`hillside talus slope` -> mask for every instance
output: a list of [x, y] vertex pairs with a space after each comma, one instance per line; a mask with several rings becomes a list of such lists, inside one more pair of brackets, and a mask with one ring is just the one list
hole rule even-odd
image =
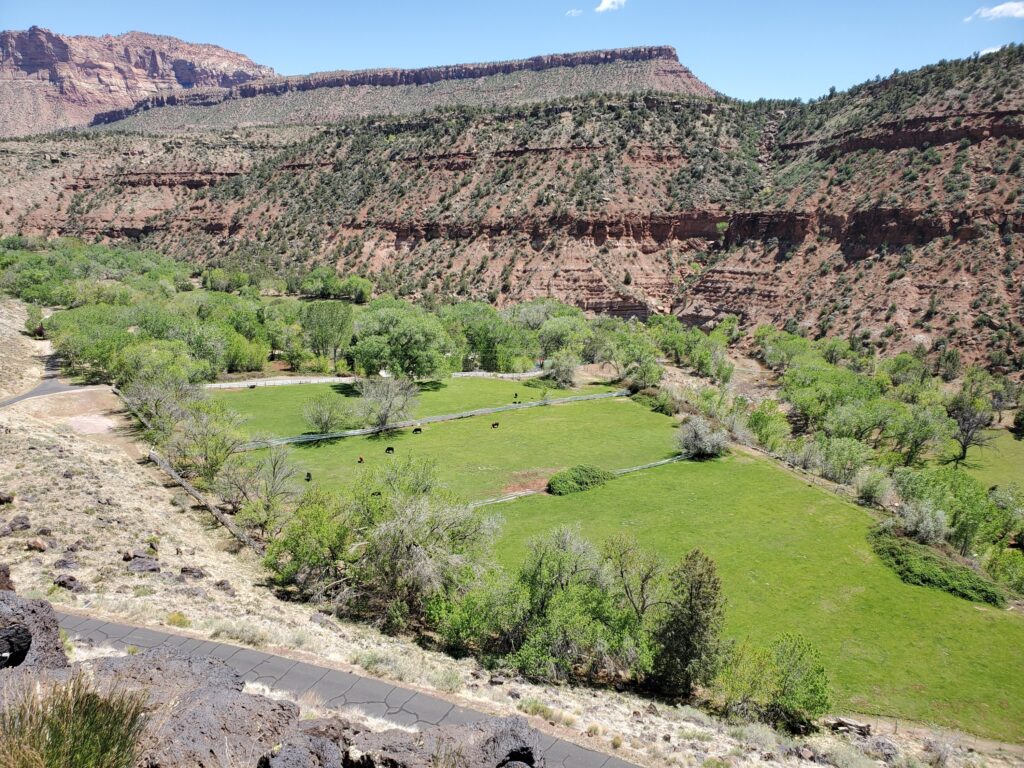
[[89, 37], [59, 35], [37, 26], [25, 31], [0, 31], [0, 103], [5, 107], [0, 113], [0, 136], [24, 135], [89, 123], [97, 113], [130, 106], [143, 98], [165, 91], [197, 87], [230, 87], [275, 74], [271, 68], [258, 65], [245, 56], [211, 45], [190, 44], [171, 37], [132, 32], [116, 36]]
[[[374, 276], [380, 288], [408, 295], [476, 297], [502, 303], [550, 294], [592, 310], [631, 314], [668, 310], [699, 323], [732, 311], [749, 323], [796, 324], [816, 333], [855, 334], [885, 349], [952, 343], [972, 359], [989, 358], [998, 367], [1020, 366], [1024, 339], [1021, 286], [1024, 215], [1024, 47], [1016, 46], [983, 57], [945, 63], [876, 81], [812, 102], [741, 102], [706, 95], [641, 92], [583, 96], [489, 109], [467, 106], [306, 126], [276, 125], [183, 133], [159, 126], [177, 124], [177, 113], [158, 107], [93, 134], [0, 143], [0, 170], [11, 182], [0, 194], [0, 225], [6, 231], [136, 240], [194, 260], [289, 270], [321, 262]], [[215, 106], [240, 110], [238, 123], [248, 120], [248, 98]], [[153, 134], [115, 133], [110, 128], [144, 127]]]

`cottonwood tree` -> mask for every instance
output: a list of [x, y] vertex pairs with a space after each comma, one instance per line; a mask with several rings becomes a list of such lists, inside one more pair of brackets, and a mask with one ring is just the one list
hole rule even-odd
[[382, 428], [410, 417], [414, 411], [419, 392], [418, 387], [409, 379], [389, 377], [372, 377], [358, 379], [355, 386], [361, 397], [360, 408], [365, 421], [373, 426]]
[[367, 311], [360, 315], [356, 328], [357, 342], [353, 350], [353, 356], [358, 366], [369, 376], [385, 371], [396, 377], [419, 379], [440, 375], [449, 370], [454, 357], [455, 345], [438, 317], [405, 303], [392, 300], [379, 300], [372, 303]]
[[321, 357], [330, 357], [335, 364], [351, 342], [353, 330], [353, 311], [350, 305], [339, 301], [315, 301], [303, 306], [300, 314], [301, 322], [307, 343], [313, 353]]

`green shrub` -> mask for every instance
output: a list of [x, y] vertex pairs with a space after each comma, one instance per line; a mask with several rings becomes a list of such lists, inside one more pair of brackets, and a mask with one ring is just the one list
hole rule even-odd
[[784, 440], [790, 436], [790, 426], [784, 413], [780, 410], [777, 402], [773, 400], [765, 400], [749, 414], [747, 426], [754, 434], [759, 444], [767, 450], [773, 452], [779, 450]]
[[98, 693], [83, 676], [79, 675], [66, 682], [49, 687], [34, 684], [9, 701], [0, 716], [0, 763], [6, 768], [73, 768], [79, 766], [94, 768], [134, 768], [139, 758], [138, 741], [144, 727], [146, 700], [144, 694], [115, 691], [105, 694]]
[[1024, 438], [1024, 407], [1020, 407], [1016, 412], [1014, 417], [1012, 430], [1015, 436], [1019, 438]]
[[557, 473], [550, 478], [548, 484], [549, 493], [560, 496], [583, 491], [603, 485], [614, 477], [613, 473], [595, 466], [582, 464], [568, 468]]
[[774, 678], [768, 713], [772, 721], [791, 730], [800, 730], [827, 712], [831, 702], [828, 677], [817, 650], [802, 635], [786, 633], [772, 647]]
[[908, 540], [876, 527], [869, 536], [874, 551], [906, 583], [937, 588], [967, 600], [986, 603], [999, 607], [1005, 606], [1006, 601], [1004, 593], [995, 585], [968, 567], [952, 562], [928, 547]]

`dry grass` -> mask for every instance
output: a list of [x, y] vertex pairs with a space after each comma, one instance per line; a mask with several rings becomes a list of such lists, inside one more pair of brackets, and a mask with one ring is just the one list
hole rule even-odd
[[41, 376], [42, 368], [37, 356], [42, 351], [43, 343], [34, 342], [22, 333], [27, 315], [24, 305], [16, 300], [0, 297], [0, 337], [3, 351], [0, 355], [0, 401], [24, 392], [32, 388]]

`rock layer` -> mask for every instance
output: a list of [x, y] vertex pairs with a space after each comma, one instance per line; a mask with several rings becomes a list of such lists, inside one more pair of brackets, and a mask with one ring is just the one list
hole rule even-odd
[[255, 64], [249, 58], [216, 46], [187, 43], [172, 37], [133, 32], [115, 36], [90, 37], [60, 35], [39, 27], [26, 30], [0, 32], [0, 102], [5, 106], [0, 112], [0, 136], [16, 136], [87, 124], [97, 112], [127, 107], [144, 98], [160, 92], [179, 89], [214, 87], [228, 88], [275, 74], [271, 68]]

